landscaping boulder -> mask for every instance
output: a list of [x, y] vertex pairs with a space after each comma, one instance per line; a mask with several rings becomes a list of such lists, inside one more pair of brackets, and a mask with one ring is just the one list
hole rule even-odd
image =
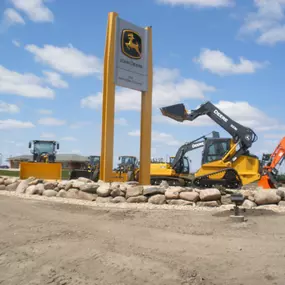
[[258, 205], [274, 204], [278, 204], [281, 200], [281, 197], [278, 195], [277, 195], [275, 190], [259, 190], [254, 193], [255, 203]]
[[127, 200], [128, 203], [142, 203], [147, 202], [148, 198], [146, 196], [140, 195], [139, 196], [131, 197], [130, 196]]
[[126, 197], [127, 199], [131, 197], [134, 197], [139, 196], [143, 194], [143, 190], [144, 190], [143, 186], [137, 186], [133, 187], [127, 188]]
[[97, 191], [97, 195], [101, 197], [107, 197], [109, 196], [111, 192], [110, 185], [109, 183], [103, 183], [105, 184], [101, 184], [98, 188]]
[[179, 193], [182, 192], [183, 188], [178, 186], [176, 187], [171, 187], [167, 188], [165, 193], [166, 199], [178, 199], [179, 197]]
[[118, 196], [112, 199], [111, 200], [112, 203], [122, 203], [126, 202], [126, 199], [125, 198], [121, 196]]
[[6, 186], [4, 184], [0, 184], [0, 191], [6, 190]]
[[44, 185], [44, 189], [47, 190], [54, 190], [57, 186], [58, 183], [54, 181], [47, 181], [49, 182], [45, 182]]
[[121, 196], [125, 196], [125, 193], [123, 191], [122, 192], [120, 188], [116, 188], [111, 191], [111, 195], [113, 198], [116, 197]]
[[144, 186], [143, 193], [143, 195], [148, 196], [158, 194], [165, 194], [166, 190], [166, 189], [162, 187], [152, 186]]
[[19, 181], [15, 181], [17, 182], [13, 182], [12, 184], [9, 184], [6, 186], [6, 190], [9, 191], [16, 191], [17, 188], [20, 183]]
[[84, 192], [92, 194], [96, 194], [97, 192], [98, 187], [99, 189], [99, 185], [95, 183], [91, 182], [93, 183], [87, 183], [81, 186], [80, 187], [79, 189]]
[[148, 203], [160, 205], [165, 204], [166, 200], [166, 199], [165, 195], [159, 194], [151, 196], [148, 200]]
[[257, 206], [257, 204], [247, 199], [245, 200], [244, 201], [242, 205], [242, 207], [244, 207], [246, 209], [251, 209]]
[[195, 202], [197, 202], [200, 198], [198, 193], [193, 191], [194, 192], [182, 192], [179, 194], [179, 198], [185, 200]]
[[44, 188], [44, 184], [40, 183], [41, 184], [37, 184], [35, 188], [36, 190], [36, 194], [41, 195], [42, 195], [45, 190]]
[[57, 194], [56, 196], [59, 197], [63, 198], [67, 198], [67, 194], [68, 192], [63, 189], [61, 189]]
[[26, 194], [31, 195], [37, 194], [36, 185], [32, 185], [28, 186], [28, 187], [25, 192]]
[[49, 197], [53, 197], [57, 195], [57, 192], [51, 189], [47, 189], [49, 190], [45, 190], [43, 193], [43, 196]]
[[92, 194], [81, 191], [78, 191], [77, 195], [79, 199], [85, 200], [94, 201], [96, 200], [97, 196], [96, 194]]
[[221, 198], [221, 194], [219, 190], [214, 188], [208, 188], [210, 189], [201, 190], [200, 193], [200, 200], [203, 201], [211, 201], [220, 200]]

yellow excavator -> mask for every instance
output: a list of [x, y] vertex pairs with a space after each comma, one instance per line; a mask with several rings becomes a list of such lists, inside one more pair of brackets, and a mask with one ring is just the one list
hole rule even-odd
[[190, 176], [190, 164], [188, 158], [185, 154], [193, 150], [198, 149], [204, 147], [207, 139], [207, 136], [212, 135], [213, 138], [219, 138], [219, 132], [214, 131], [210, 133], [202, 136], [190, 142], [187, 142], [180, 147], [177, 152], [175, 156], [170, 157], [169, 162], [152, 161], [150, 170], [151, 174], [151, 185], [159, 185], [163, 180], [168, 182], [167, 183], [172, 186], [186, 186], [192, 184], [192, 180]]
[[31, 153], [33, 154], [33, 158], [31, 162], [20, 162], [20, 179], [26, 179], [30, 177], [34, 177], [39, 179], [54, 180], [61, 180], [62, 176], [62, 164], [56, 162], [56, 152], [59, 148], [59, 143], [55, 141], [39, 140], [34, 140], [29, 142], [29, 149], [31, 149]]
[[206, 140], [202, 156], [202, 166], [195, 174], [192, 185], [198, 188], [207, 188], [215, 186], [222, 186], [233, 189], [238, 189], [245, 185], [258, 181], [261, 176], [261, 172], [260, 161], [258, 157], [250, 153], [249, 149], [258, 138], [255, 132], [251, 129], [236, 122], [230, 118], [213, 104], [207, 101], [196, 109], [188, 111], [182, 103], [164, 107], [160, 109], [162, 114], [179, 122], [188, 121], [192, 121], [205, 114], [231, 135], [233, 138], [211, 138]]

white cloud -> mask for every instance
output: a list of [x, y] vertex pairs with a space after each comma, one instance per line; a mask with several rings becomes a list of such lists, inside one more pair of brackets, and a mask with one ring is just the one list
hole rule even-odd
[[10, 104], [3, 101], [0, 101], [0, 114], [1, 112], [10, 113], [18, 113], [20, 110], [18, 106], [14, 104]]
[[264, 138], [269, 139], [280, 139], [280, 140], [285, 136], [283, 132], [283, 134], [278, 134], [266, 133], [268, 134], [264, 134]]
[[[165, 133], [156, 131], [152, 131], [152, 141], [155, 142], [159, 142], [163, 144], [165, 144], [171, 146], [180, 146], [181, 144], [182, 143], [175, 139], [174, 138], [171, 134], [169, 134]], [[128, 132], [128, 135], [131, 136], [139, 137], [140, 135], [140, 130], [136, 130], [134, 131]]]
[[22, 74], [14, 71], [9, 70], [4, 67], [0, 65], [0, 93], [17, 95], [26, 97], [35, 98], [44, 98], [53, 99], [55, 96], [54, 91], [48, 87], [44, 86], [43, 81], [40, 77], [30, 73], [26, 73]]
[[267, 64], [255, 61], [251, 61], [242, 57], [239, 58], [239, 62], [235, 63], [232, 58], [229, 57], [219, 50], [215, 50], [203, 49], [198, 57], [194, 58], [194, 62], [198, 63], [202, 69], [207, 70], [215, 74], [222, 75], [244, 74], [248, 74], [255, 73], [259, 69], [264, 67]]
[[81, 122], [77, 122], [70, 125], [70, 128], [75, 129], [90, 125], [92, 124], [91, 122], [87, 121], [83, 121]]
[[285, 27], [285, 16], [284, 12], [285, 6], [285, 0], [253, 0], [256, 7], [256, 11], [249, 13], [245, 19], [244, 23], [240, 30], [240, 35], [244, 35], [251, 34], [257, 35], [257, 43], [262, 44], [270, 45], [274, 45], [277, 43], [285, 41], [285, 35], [284, 37]]
[[116, 117], [115, 122], [116, 125], [127, 126], [128, 124], [127, 120], [124, 118], [117, 118]]
[[33, 123], [29, 122], [25, 122], [11, 119], [6, 119], [8, 120], [0, 120], [0, 130], [5, 130], [18, 129], [27, 128], [31, 128], [35, 127]]
[[20, 47], [21, 45], [19, 41], [15, 40], [12, 41], [12, 42], [16, 47]]
[[67, 82], [61, 79], [61, 75], [55, 72], [49, 71], [43, 71], [44, 74], [46, 78], [46, 82], [50, 84], [54, 87], [59, 88], [68, 88], [68, 86], [69, 86]]
[[39, 136], [42, 138], [47, 139], [51, 139], [55, 138], [55, 134], [51, 133], [43, 133]]
[[[178, 69], [156, 68], [154, 71], [153, 98], [153, 107], [156, 108], [168, 104], [174, 104], [182, 100], [193, 99], [204, 99], [207, 92], [215, 92], [215, 87], [207, 85], [203, 82], [194, 80], [189, 78], [185, 78], [181, 76]], [[130, 89], [120, 88], [116, 93], [116, 111], [129, 110], [140, 111], [141, 105], [141, 93]], [[96, 109], [102, 105], [102, 93], [98, 91], [98, 93], [81, 99], [81, 108], [87, 108]]]
[[25, 49], [34, 55], [36, 61], [48, 65], [57, 71], [69, 74], [73, 76], [85, 76], [97, 74], [100, 79], [103, 68], [102, 61], [94, 55], [88, 55], [70, 45], [66, 47], [59, 47], [51, 45], [46, 45], [42, 48], [35, 45], [26, 45]]
[[35, 22], [53, 22], [54, 20], [54, 16], [52, 12], [45, 6], [44, 1], [45, 0], [10, 0], [14, 5], [16, 8], [24, 12], [29, 18], [31, 20]]
[[45, 117], [47, 118], [41, 118], [38, 122], [38, 124], [42, 125], [51, 126], [60, 126], [66, 124], [66, 121], [57, 119], [55, 118], [49, 117]]
[[235, 3], [231, 0], [156, 0], [157, 3], [166, 4], [168, 4], [174, 6], [178, 5], [189, 6], [194, 6], [202, 8], [203, 7], [228, 7], [233, 5]]
[[38, 110], [38, 113], [48, 115], [53, 113], [53, 111], [51, 110], [45, 109], [42, 109]]
[[66, 141], [76, 141], [77, 139], [73, 137], [64, 137], [59, 140]]
[[[268, 116], [263, 112], [257, 108], [253, 106], [251, 106], [248, 102], [244, 101], [233, 102], [229, 101], [220, 101], [214, 105], [232, 119], [244, 126], [250, 127], [256, 132], [260, 131], [277, 130], [285, 130], [285, 125], [277, 120]], [[162, 116], [155, 116], [154, 122], [159, 123], [166, 123], [196, 127], [207, 126], [217, 126], [217, 124], [206, 115], [200, 116], [196, 120], [192, 121], [185, 121], [181, 123], [167, 117]], [[192, 110], [197, 108], [193, 107]], [[185, 107], [189, 110], [189, 108]]]
[[74, 154], [79, 154], [80, 156], [81, 152], [81, 151], [77, 149], [73, 150], [70, 152]]
[[4, 11], [4, 25], [10, 26], [11, 25], [18, 24], [25, 25], [25, 22], [21, 15], [15, 10], [11, 8], [9, 8]]

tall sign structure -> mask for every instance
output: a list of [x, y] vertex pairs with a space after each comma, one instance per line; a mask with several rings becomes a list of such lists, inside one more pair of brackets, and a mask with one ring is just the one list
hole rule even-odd
[[140, 139], [140, 162], [139, 183], [143, 185], [150, 184], [151, 135], [152, 113], [152, 86], [153, 82], [152, 45], [152, 27], [141, 28], [118, 17], [118, 13], [113, 12], [108, 13], [108, 20], [104, 60], [103, 94], [102, 115], [101, 159], [100, 160], [100, 179], [106, 182], [112, 182], [113, 155], [114, 135], [115, 103], [115, 85], [141, 92], [141, 99], [138, 94], [137, 100], [141, 100], [141, 116]]

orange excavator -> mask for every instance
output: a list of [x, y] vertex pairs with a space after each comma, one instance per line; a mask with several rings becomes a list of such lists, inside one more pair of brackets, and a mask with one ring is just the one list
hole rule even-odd
[[258, 183], [258, 186], [262, 187], [264, 189], [277, 189], [280, 185], [277, 180], [278, 170], [278, 169], [282, 163], [285, 157], [285, 138], [284, 136], [272, 154], [263, 154], [261, 163], [263, 168], [262, 171], [262, 176]]

